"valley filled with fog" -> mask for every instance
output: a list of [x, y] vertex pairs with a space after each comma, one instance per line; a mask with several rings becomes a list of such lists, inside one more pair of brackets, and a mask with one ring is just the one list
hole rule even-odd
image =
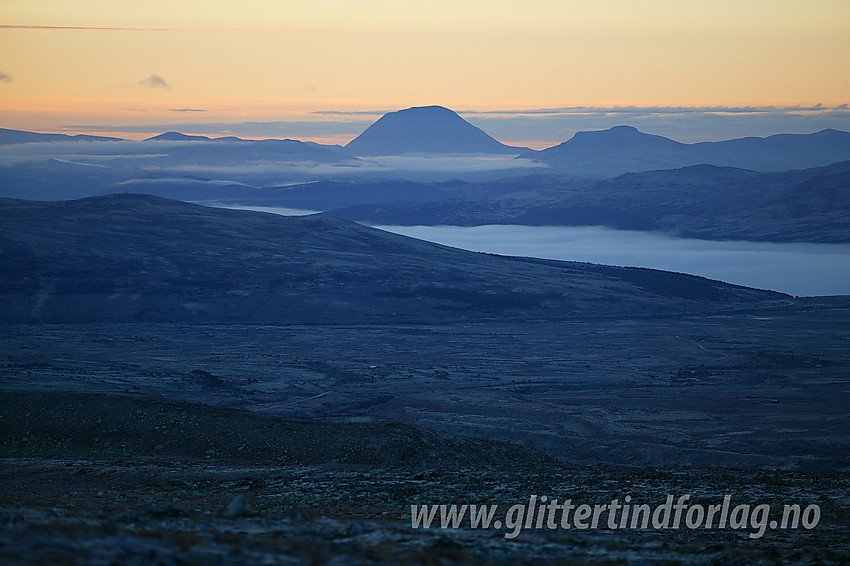
[[835, 295], [850, 295], [850, 244], [777, 243], [734, 241], [727, 242], [677, 238], [660, 234], [615, 230], [603, 227], [535, 227], [511, 225], [486, 225], [471, 227], [441, 226], [377, 226], [389, 231], [468, 250], [499, 254], [585, 262], [619, 266], [642, 267], [692, 274], [745, 286], [778, 291], [798, 296]]
[[[584, 262], [627, 267], [642, 267], [697, 275], [739, 285], [782, 292], [796, 296], [850, 295], [850, 244], [786, 243], [739, 241], [720, 241], [679, 238], [657, 233], [619, 230], [598, 226], [567, 227], [563, 226], [484, 225], [480, 226], [406, 226], [376, 225], [379, 229], [466, 250], [504, 255]], [[276, 207], [231, 205], [224, 208], [265, 212], [287, 216], [315, 215], [318, 211]]]

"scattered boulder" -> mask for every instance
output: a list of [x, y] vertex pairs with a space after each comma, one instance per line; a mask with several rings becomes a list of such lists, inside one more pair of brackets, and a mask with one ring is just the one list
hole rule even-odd
[[247, 496], [243, 494], [233, 497], [233, 500], [228, 504], [223, 513], [223, 516], [230, 518], [234, 518], [243, 517], [249, 515], [251, 511]]

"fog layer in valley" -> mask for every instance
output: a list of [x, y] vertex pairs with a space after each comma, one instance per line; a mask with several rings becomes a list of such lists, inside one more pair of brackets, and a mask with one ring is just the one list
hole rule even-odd
[[[381, 229], [424, 240], [469, 250], [505, 255], [588, 262], [609, 265], [652, 268], [698, 275], [731, 283], [803, 296], [843, 295], [850, 294], [850, 244], [779, 243], [736, 241], [715, 241], [678, 238], [648, 232], [616, 230], [598, 226], [583, 227], [488, 225], [471, 227], [447, 226], [376, 226]], [[277, 207], [221, 205], [225, 208], [262, 211], [288, 216], [308, 215], [316, 211]]]
[[850, 294], [850, 244], [775, 243], [732, 241], [726, 242], [676, 238], [644, 232], [614, 230], [603, 227], [536, 227], [509, 225], [489, 225], [473, 227], [439, 226], [379, 226], [385, 230], [468, 250], [508, 255], [579, 261], [622, 266], [646, 267], [699, 275], [732, 283], [802, 296]]

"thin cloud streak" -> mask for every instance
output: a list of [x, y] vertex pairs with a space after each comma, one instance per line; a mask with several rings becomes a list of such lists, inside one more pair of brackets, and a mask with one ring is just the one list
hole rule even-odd
[[0, 24], [0, 30], [6, 29], [11, 30], [57, 31], [131, 31], [184, 32], [256, 32], [279, 33], [335, 33], [343, 31], [338, 29], [316, 28], [276, 27], [247, 27], [243, 28], [229, 27], [139, 27], [117, 26], [65, 26], [22, 24]]
[[144, 80], [139, 81], [139, 85], [143, 87], [148, 88], [154, 89], [159, 88], [167, 90], [172, 90], [172, 88], [160, 75], [152, 74]]
[[596, 108], [584, 107], [568, 113], [551, 108], [548, 112], [503, 114], [495, 113], [460, 113], [469, 121], [504, 143], [545, 145], [568, 140], [578, 131], [601, 130], [620, 125], [631, 125], [646, 133], [660, 135], [686, 143], [723, 140], [754, 136], [762, 137], [784, 133], [811, 133], [830, 128], [850, 131], [850, 109], [845, 104], [833, 107], [815, 106], [772, 107], [694, 107]]
[[350, 115], [351, 116], [380, 116], [387, 113], [401, 109], [394, 109], [392, 110], [368, 110], [358, 111], [324, 110], [311, 111], [310, 114], [321, 115], [344, 116]]
[[[456, 110], [457, 114], [469, 116], [520, 116], [543, 117], [547, 116], [600, 115], [699, 114], [757, 114], [809, 112], [816, 113], [836, 111], [850, 111], [850, 105], [845, 103], [837, 106], [825, 106], [821, 104], [780, 106], [773, 105], [753, 106], [633, 106], [578, 106], [543, 108], [482, 110], [471, 109]], [[399, 109], [390, 110], [320, 110], [309, 112], [316, 115], [345, 116], [363, 116], [382, 115]]]
[[115, 125], [80, 124], [59, 126], [57, 130], [76, 133], [91, 131], [106, 131], [120, 133], [158, 133], [171, 130], [204, 135], [241, 135], [253, 137], [265, 136], [270, 137], [294, 137], [332, 136], [337, 135], [355, 137], [373, 122], [368, 120], [354, 121], [317, 121], [291, 120], [293, 121], [246, 122], [163, 123], [159, 124]]
[[508, 115], [531, 115], [535, 116], [558, 115], [615, 114], [637, 115], [656, 114], [687, 114], [691, 113], [704, 114], [708, 113], [727, 114], [752, 114], [775, 113], [849, 111], [848, 103], [835, 106], [825, 106], [821, 104], [806, 106], [801, 105], [783, 106], [768, 105], [764, 106], [616, 106], [607, 107], [583, 106], [511, 110], [465, 110], [457, 112], [463, 114], [489, 116]]

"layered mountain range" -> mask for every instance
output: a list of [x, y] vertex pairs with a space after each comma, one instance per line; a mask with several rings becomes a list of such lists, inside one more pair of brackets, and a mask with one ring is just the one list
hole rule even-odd
[[[850, 242], [850, 134], [836, 130], [689, 144], [642, 132], [628, 126], [575, 134], [571, 139], [541, 152], [504, 145], [444, 106], [423, 106], [386, 114], [344, 147], [291, 140], [244, 140], [230, 136], [220, 138], [169, 132], [138, 142], [88, 136], [71, 136], [0, 130], [0, 197], [58, 200], [117, 193], [151, 194], [180, 200], [318, 210], [339, 218], [378, 224], [445, 224], [602, 225], [615, 228], [659, 231], [674, 235], [714, 239], [746, 239], [772, 241]], [[438, 171], [460, 159], [479, 173], [443, 172], [440, 181], [429, 180], [422, 170]], [[503, 168], [484, 171], [490, 162]]]
[[[373, 224], [394, 225], [452, 225], [467, 226], [497, 224], [577, 226], [600, 225], [620, 229], [664, 232], [670, 235], [722, 240], [850, 242], [850, 160], [819, 168], [773, 173], [707, 165], [690, 166], [677, 169], [625, 174], [610, 180], [570, 180], [549, 176], [530, 176], [479, 184], [433, 184], [420, 186], [417, 194], [434, 195], [440, 188], [444, 197], [451, 192], [454, 196], [406, 206], [394, 203], [361, 204], [327, 212], [331, 216]], [[293, 188], [291, 204], [298, 203], [299, 188]], [[370, 194], [370, 188], [351, 186], [361, 194]]]
[[749, 137], [725, 141], [684, 144], [661, 136], [645, 134], [630, 126], [619, 126], [603, 131], [578, 132], [570, 140], [539, 152], [530, 152], [523, 155], [574, 175], [592, 177], [611, 177], [629, 172], [638, 172], [656, 169], [671, 169], [690, 165], [707, 164], [722, 167], [734, 167], [764, 171], [780, 171], [821, 166], [850, 159], [850, 133], [829, 129], [811, 134], [784, 134], [765, 137]]

